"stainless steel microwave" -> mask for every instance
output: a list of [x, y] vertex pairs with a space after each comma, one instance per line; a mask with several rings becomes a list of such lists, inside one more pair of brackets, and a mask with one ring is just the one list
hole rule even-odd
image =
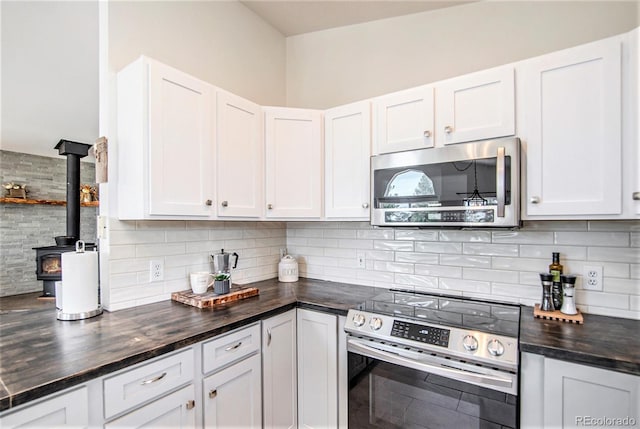
[[433, 148], [378, 155], [371, 158], [372, 208], [371, 224], [380, 226], [459, 227], [519, 227], [520, 220], [520, 140], [516, 137], [484, 141], [456, 144], [440, 148]]

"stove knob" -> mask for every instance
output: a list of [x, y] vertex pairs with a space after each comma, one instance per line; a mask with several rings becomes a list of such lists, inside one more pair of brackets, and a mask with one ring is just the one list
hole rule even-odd
[[464, 349], [471, 352], [475, 352], [477, 350], [478, 346], [478, 342], [474, 336], [470, 335], [466, 335], [463, 339], [463, 342], [462, 342]]
[[487, 348], [488, 352], [493, 356], [499, 356], [503, 355], [505, 350], [503, 345], [499, 340], [495, 339], [489, 341]]
[[354, 326], [359, 327], [363, 326], [365, 322], [365, 316], [362, 314], [358, 313], [353, 316], [353, 322]]
[[373, 317], [370, 322], [370, 327], [374, 330], [379, 330], [382, 326], [383, 323], [381, 319], [377, 317]]

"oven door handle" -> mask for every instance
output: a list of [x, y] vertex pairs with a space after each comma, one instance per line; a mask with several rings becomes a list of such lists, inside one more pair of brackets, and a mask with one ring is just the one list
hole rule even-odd
[[[469, 367], [469, 369], [460, 369], [437, 362], [430, 361], [427, 357], [418, 353], [414, 353], [404, 350], [393, 351], [382, 350], [371, 346], [353, 338], [347, 339], [347, 347], [348, 351], [390, 363], [414, 369], [439, 375], [463, 382], [469, 382], [481, 386], [509, 393], [516, 394], [516, 387], [514, 384], [514, 378], [500, 377], [493, 375], [479, 373], [477, 369]], [[406, 354], [410, 354], [409, 358]]]
[[498, 147], [497, 150], [496, 173], [496, 186], [497, 208], [497, 217], [505, 217], [506, 186], [505, 185], [505, 147]]

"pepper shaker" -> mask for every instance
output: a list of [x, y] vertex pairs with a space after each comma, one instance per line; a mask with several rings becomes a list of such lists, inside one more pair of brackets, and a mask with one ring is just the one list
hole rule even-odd
[[540, 307], [541, 311], [554, 311], [554, 304], [552, 298], [552, 293], [553, 275], [548, 273], [540, 273], [540, 277], [542, 285], [543, 290], [541, 306]]

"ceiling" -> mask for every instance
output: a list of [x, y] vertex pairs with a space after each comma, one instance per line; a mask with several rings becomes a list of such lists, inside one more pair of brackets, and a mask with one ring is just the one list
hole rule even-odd
[[459, 0], [440, 1], [430, 0], [333, 0], [240, 0], [243, 4], [269, 23], [287, 37], [300, 34], [387, 18], [449, 7], [472, 2]]

